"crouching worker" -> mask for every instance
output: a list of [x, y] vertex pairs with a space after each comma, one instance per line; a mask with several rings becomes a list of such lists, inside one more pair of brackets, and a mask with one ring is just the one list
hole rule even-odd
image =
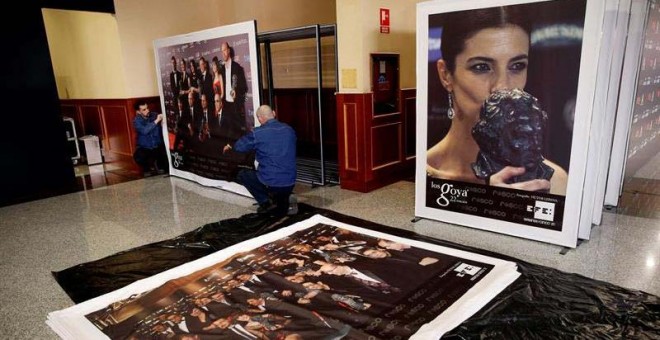
[[257, 212], [262, 214], [271, 213], [280, 216], [297, 213], [297, 206], [295, 202], [295, 197], [291, 197], [292, 205], [291, 212], [289, 208], [289, 203], [296, 178], [296, 136], [294, 130], [288, 125], [279, 121], [275, 117], [275, 112], [267, 105], [263, 105], [256, 111], [256, 117], [261, 125], [242, 137], [232, 146], [228, 144], [223, 147], [223, 154], [231, 150], [241, 153], [256, 151], [257, 170], [247, 169], [241, 169], [237, 175], [237, 182], [245, 186], [255, 199], [259, 205]]
[[137, 147], [134, 153], [133, 157], [136, 162], [142, 169], [145, 176], [166, 172], [168, 168], [167, 156], [163, 139], [161, 123], [164, 117], [164, 114], [158, 114], [149, 110], [148, 105], [146, 101], [137, 101], [134, 106], [136, 111], [136, 115], [133, 122], [134, 127], [137, 134]]

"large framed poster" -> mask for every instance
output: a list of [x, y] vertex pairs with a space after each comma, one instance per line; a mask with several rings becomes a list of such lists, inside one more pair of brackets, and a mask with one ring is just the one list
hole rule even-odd
[[166, 114], [166, 123], [163, 128], [170, 164], [170, 174], [195, 181], [203, 185], [218, 187], [246, 195], [250, 195], [243, 186], [230, 182], [240, 167], [254, 167], [254, 158], [252, 154], [222, 153], [224, 144], [232, 143], [255, 127], [255, 111], [260, 106], [256, 34], [256, 21], [249, 21], [187, 34], [155, 40], [154, 45], [161, 104]]
[[486, 0], [480, 1], [434, 1], [417, 4], [417, 129], [416, 216], [424, 217], [571, 247], [576, 247], [587, 158], [587, 152], [604, 7], [602, 1], [582, 0]]

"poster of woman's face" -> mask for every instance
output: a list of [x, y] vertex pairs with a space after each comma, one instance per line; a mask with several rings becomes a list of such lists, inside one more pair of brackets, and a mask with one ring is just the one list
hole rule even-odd
[[227, 183], [233, 179], [238, 167], [253, 167], [253, 159], [248, 155], [222, 153], [224, 145], [234, 142], [243, 135], [253, 130], [255, 123], [255, 111], [259, 104], [255, 22], [247, 22], [158, 40], [154, 42], [161, 103], [166, 112], [166, 142], [170, 157], [172, 174], [191, 179], [206, 185], [219, 186], [232, 190], [231, 185], [227, 188]]
[[467, 225], [492, 230], [572, 246], [577, 239], [570, 235], [578, 229], [567, 225], [568, 220], [577, 222], [579, 211], [567, 207], [580, 204], [581, 195], [571, 195], [571, 184], [583, 181], [585, 163], [575, 160], [584, 150], [590, 115], [591, 100], [595, 68], [585, 63], [597, 64], [598, 28], [603, 9], [589, 0], [565, 0], [531, 1], [510, 0], [506, 1], [446, 1], [425, 3], [418, 6], [418, 95], [417, 112], [427, 112], [418, 116], [418, 133], [416, 214]]

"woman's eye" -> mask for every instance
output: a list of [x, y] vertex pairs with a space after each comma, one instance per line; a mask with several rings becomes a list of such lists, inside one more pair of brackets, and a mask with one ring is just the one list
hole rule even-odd
[[485, 73], [491, 70], [491, 68], [489, 64], [485, 63], [480, 63], [471, 66], [470, 69], [471, 70], [476, 73]]
[[511, 64], [509, 68], [510, 70], [515, 71], [522, 71], [527, 69], [527, 63], [525, 62], [516, 62], [512, 64]]

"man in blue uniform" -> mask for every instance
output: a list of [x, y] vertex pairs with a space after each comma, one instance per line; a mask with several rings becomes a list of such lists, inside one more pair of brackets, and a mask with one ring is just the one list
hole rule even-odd
[[[223, 153], [231, 150], [242, 153], [256, 151], [257, 170], [247, 169], [241, 169], [237, 176], [237, 181], [245, 186], [259, 204], [258, 213], [266, 213], [271, 212], [277, 215], [286, 215], [289, 209], [289, 201], [296, 179], [296, 135], [293, 129], [288, 125], [279, 121], [275, 117], [275, 112], [267, 105], [262, 105], [256, 112], [257, 119], [261, 125], [242, 137], [232, 146], [228, 143], [223, 149]], [[289, 214], [295, 213], [293, 209]]]

